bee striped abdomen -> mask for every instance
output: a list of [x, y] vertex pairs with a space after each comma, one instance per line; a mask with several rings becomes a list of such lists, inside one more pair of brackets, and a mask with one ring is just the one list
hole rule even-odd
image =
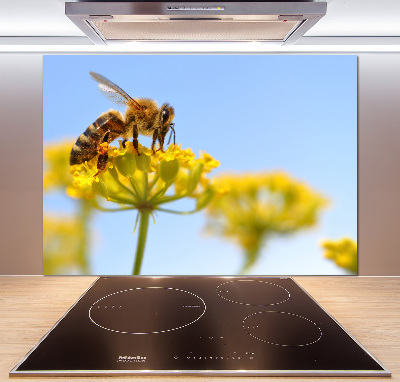
[[99, 146], [103, 141], [103, 139], [108, 131], [112, 131], [113, 139], [122, 132], [123, 123], [117, 112], [108, 112], [103, 114], [80, 135], [72, 148], [70, 156], [70, 165], [80, 164], [90, 160], [97, 155]]

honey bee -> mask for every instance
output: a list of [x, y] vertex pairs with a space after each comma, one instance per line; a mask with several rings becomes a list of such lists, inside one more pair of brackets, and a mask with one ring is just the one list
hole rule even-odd
[[155, 153], [155, 146], [158, 140], [160, 146], [159, 150], [163, 151], [163, 147], [166, 136], [171, 129], [168, 145], [173, 134], [175, 145], [175, 133], [173, 120], [174, 116], [174, 108], [165, 102], [159, 109], [155, 100], [147, 99], [133, 99], [122, 89], [102, 75], [93, 72], [89, 72], [93, 79], [98, 82], [98, 87], [103, 94], [116, 103], [126, 105], [125, 115], [120, 112], [112, 109], [100, 115], [95, 122], [88, 127], [78, 138], [72, 148], [70, 156], [70, 165], [79, 164], [83, 163], [92, 159], [98, 155], [97, 166], [98, 171], [95, 177], [105, 169], [108, 159], [108, 145], [114, 140], [119, 137], [123, 137], [123, 146], [132, 136], [133, 140], [133, 145], [139, 156], [138, 143], [138, 134], [142, 135], [152, 137], [152, 143], [151, 148]]

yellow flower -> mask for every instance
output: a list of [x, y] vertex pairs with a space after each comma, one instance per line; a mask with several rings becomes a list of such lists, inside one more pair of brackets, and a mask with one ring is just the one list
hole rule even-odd
[[227, 174], [216, 177], [213, 181], [214, 188], [219, 191], [207, 209], [208, 217], [208, 227], [209, 231], [228, 238], [239, 244], [245, 251], [246, 259], [243, 272], [248, 271], [249, 267], [253, 265], [257, 259], [262, 246], [267, 238], [273, 234], [288, 234], [315, 225], [320, 212], [327, 204], [327, 199], [320, 194], [314, 191], [307, 185], [292, 178], [288, 174], [281, 172], [271, 172], [273, 173], [245, 174]]
[[[97, 174], [97, 169], [92, 167], [89, 167], [87, 162], [86, 161], [83, 165], [75, 165], [75, 171], [73, 173], [73, 185], [76, 187], [84, 188], [86, 186], [92, 186], [93, 182], [98, 181], [97, 177], [94, 176]], [[82, 169], [79, 172], [76, 168], [78, 166]]]
[[93, 187], [89, 186], [77, 187], [73, 185], [73, 177], [70, 171], [69, 158], [73, 142], [66, 140], [64, 142], [48, 144], [44, 147], [44, 165], [43, 188], [46, 193], [51, 191], [64, 192], [69, 196], [75, 199], [74, 203], [76, 207], [73, 215], [68, 215], [52, 214], [48, 211], [44, 211], [43, 228], [44, 233], [43, 242], [43, 268], [44, 274], [65, 274], [69, 273], [76, 274], [88, 273], [89, 269], [87, 258], [88, 250], [89, 235], [87, 227], [91, 215], [92, 207], [92, 201], [87, 199], [93, 199], [95, 195]]
[[[205, 175], [220, 163], [204, 152], [197, 159], [191, 149], [183, 149], [179, 146], [170, 144], [165, 152], [159, 151], [155, 152], [139, 144], [139, 156], [134, 148], [132, 142], [126, 142], [125, 147], [108, 147], [109, 160], [106, 169], [97, 176], [97, 157], [84, 164], [71, 166], [70, 172], [73, 174], [74, 186], [83, 188], [90, 187], [101, 196], [112, 202], [124, 205], [131, 205], [139, 210], [144, 208], [152, 210], [157, 209], [162, 210], [159, 205], [186, 197], [198, 198], [202, 196], [202, 205], [207, 198], [203, 197], [205, 192], [209, 195], [208, 190], [213, 187]], [[170, 187], [173, 183], [175, 187]]]
[[[106, 168], [99, 175], [97, 168], [97, 156], [83, 165], [71, 165], [75, 186], [85, 188], [89, 187], [100, 196], [120, 207], [109, 208], [96, 203], [95, 207], [103, 211], [109, 211], [138, 210], [135, 228], [138, 223], [139, 229], [136, 255], [133, 274], [139, 274], [142, 262], [146, 240], [150, 215], [155, 211], [159, 211], [177, 214], [188, 214], [196, 212], [206, 207], [214, 197], [214, 188], [210, 181], [206, 178], [206, 174], [219, 165], [209, 154], [202, 154], [197, 160], [191, 149], [184, 149], [176, 145], [170, 145], [165, 152], [152, 150], [139, 144], [139, 154], [134, 148], [132, 143], [127, 141], [124, 146], [120, 141], [120, 147], [102, 147], [102, 153], [108, 152], [108, 160]], [[180, 211], [165, 209], [164, 204], [173, 202], [189, 196], [196, 199], [194, 208], [189, 211]]]
[[73, 142], [67, 140], [59, 143], [47, 144], [44, 148], [43, 156], [44, 162], [43, 185], [44, 190], [48, 191], [56, 189], [63, 189], [71, 184], [71, 177], [69, 173], [69, 156], [73, 143]]
[[[65, 191], [67, 195], [73, 198], [78, 198], [93, 199], [95, 195], [92, 187], [84, 187], [85, 183], [79, 176], [75, 185], [74, 180], [73, 173], [70, 172], [69, 158], [73, 142], [69, 140], [64, 140], [63, 142], [47, 144], [44, 148], [43, 156], [44, 160], [43, 188], [45, 192], [59, 190]], [[86, 184], [90, 186], [91, 179], [86, 179]], [[80, 165], [77, 165], [77, 168], [81, 168], [85, 166], [84, 164]]]
[[200, 159], [204, 164], [204, 171], [209, 172], [213, 169], [216, 168], [220, 166], [220, 162], [216, 160], [207, 153], [201, 153]]
[[159, 151], [158, 150], [154, 156], [158, 162], [162, 160], [170, 161], [174, 159], [177, 159], [183, 164], [191, 163], [195, 158], [195, 154], [189, 149], [183, 149], [182, 150], [181, 145], [174, 145], [170, 144], [168, 148], [165, 152]]
[[326, 240], [321, 243], [321, 246], [324, 250], [324, 254], [325, 258], [329, 259], [335, 262], [338, 266], [343, 268], [347, 270], [353, 274], [357, 274], [357, 243], [349, 238], [343, 238], [336, 241], [330, 240]]
[[87, 254], [84, 247], [84, 244], [86, 240], [81, 218], [77, 216], [73, 216], [65, 215], [45, 213], [43, 220], [43, 272], [45, 275], [64, 274], [84, 274], [88, 272]]

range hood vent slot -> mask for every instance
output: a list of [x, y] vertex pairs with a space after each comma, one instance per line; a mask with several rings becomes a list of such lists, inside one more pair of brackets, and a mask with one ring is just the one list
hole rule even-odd
[[171, 21], [220, 21], [223, 19], [219, 18], [214, 18], [198, 17], [196, 18], [192, 17], [180, 18], [176, 17], [172, 18], [172, 17], [168, 19]]

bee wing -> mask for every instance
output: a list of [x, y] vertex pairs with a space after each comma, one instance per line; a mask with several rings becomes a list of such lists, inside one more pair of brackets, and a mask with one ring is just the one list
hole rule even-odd
[[114, 89], [107, 85], [103, 84], [99, 84], [98, 87], [102, 94], [115, 103], [120, 104], [127, 105], [132, 101], [128, 100], [119, 93]]
[[114, 83], [103, 76], [99, 74], [94, 72], [90, 72], [90, 74], [94, 80], [98, 83], [99, 90], [108, 98], [115, 103], [122, 104], [135, 107], [138, 109], [143, 109], [132, 97], [130, 97], [127, 93]]

